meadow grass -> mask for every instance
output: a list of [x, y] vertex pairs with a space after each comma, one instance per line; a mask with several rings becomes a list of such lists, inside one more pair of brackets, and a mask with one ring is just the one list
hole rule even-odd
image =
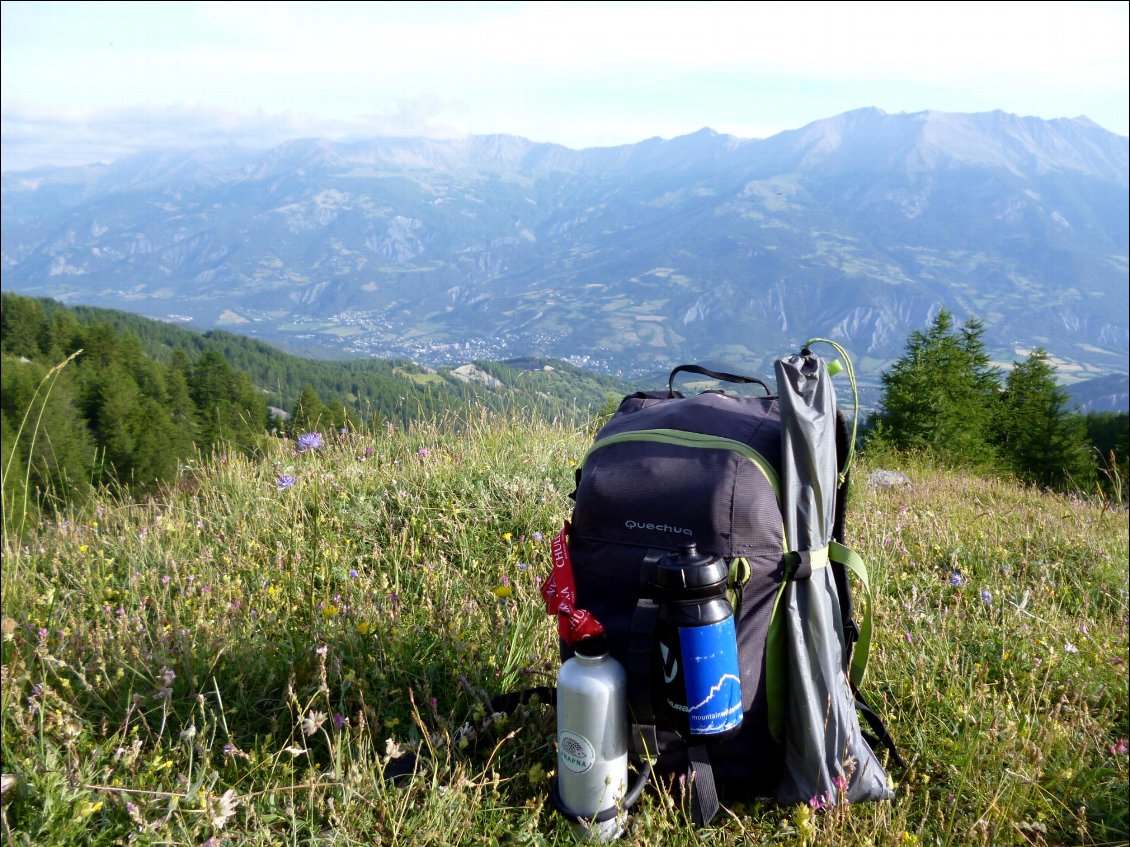
[[[552, 683], [558, 665], [555, 625], [544, 613], [537, 585], [549, 571], [549, 540], [570, 512], [574, 470], [593, 433], [518, 417], [473, 412], [462, 418], [362, 434], [331, 435], [305, 451], [280, 438], [258, 461], [221, 453], [195, 463], [172, 491], [141, 503], [106, 497], [50, 523], [32, 538], [4, 537], [2, 676], [3, 839], [14, 845], [570, 844], [574, 837], [547, 802], [548, 778], [555, 765], [553, 707], [536, 701], [509, 715], [491, 714], [486, 695]], [[726, 808], [709, 828], [696, 830], [666, 793], [648, 792], [632, 815], [624, 843], [833, 845], [1094, 844], [1127, 843], [1127, 513], [1086, 499], [1052, 495], [906, 460], [910, 485], [869, 489], [864, 458], [848, 512], [848, 542], [871, 564], [877, 631], [865, 687], [911, 767], [891, 767], [897, 800], [817, 811], [753, 801]]]

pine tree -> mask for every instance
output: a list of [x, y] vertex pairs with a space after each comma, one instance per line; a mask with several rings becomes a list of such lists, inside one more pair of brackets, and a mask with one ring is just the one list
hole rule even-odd
[[983, 325], [977, 320], [969, 320], [958, 333], [954, 331], [952, 315], [943, 308], [928, 330], [910, 333], [906, 352], [881, 378], [884, 393], [878, 418], [887, 437], [896, 448], [928, 452], [951, 464], [987, 465], [993, 460], [992, 433], [999, 391], [996, 373], [982, 343]]
[[291, 414], [290, 427], [293, 434], [319, 431], [333, 424], [330, 414], [311, 384], [307, 383], [304, 386]]
[[1095, 462], [1089, 443], [1085, 418], [1068, 412], [1069, 395], [1055, 384], [1055, 372], [1044, 349], [1036, 349], [1024, 362], [1016, 362], [1006, 381], [1000, 421], [1000, 452], [1008, 467], [1022, 479], [1039, 485], [1060, 489], [1087, 489], [1093, 484], [1096, 474]]

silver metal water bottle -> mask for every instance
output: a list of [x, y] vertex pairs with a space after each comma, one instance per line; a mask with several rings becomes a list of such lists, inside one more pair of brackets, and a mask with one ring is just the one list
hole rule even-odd
[[[575, 648], [575, 655], [561, 666], [557, 683], [557, 780], [560, 799], [566, 808], [581, 817], [588, 818], [620, 807], [627, 791], [628, 774], [626, 673], [622, 665], [608, 654], [604, 636], [596, 636], [580, 641]], [[604, 821], [574, 824], [576, 836], [587, 840], [610, 841], [622, 835], [625, 814], [617, 814]]]

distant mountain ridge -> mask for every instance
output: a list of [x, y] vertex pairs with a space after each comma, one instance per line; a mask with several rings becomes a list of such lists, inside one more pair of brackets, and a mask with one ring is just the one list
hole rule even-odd
[[684, 361], [715, 361], [767, 372], [774, 357], [817, 334], [844, 342], [868, 380], [901, 353], [908, 333], [924, 326], [940, 308], [984, 321], [986, 345], [1003, 364], [1043, 345], [1068, 377], [1081, 379], [1126, 371], [1130, 344], [1128, 286], [1130, 239], [1128, 141], [1082, 118], [1047, 121], [1004, 114], [889, 113], [864, 108], [765, 139], [739, 139], [706, 129], [680, 138], [581, 151], [499, 134], [457, 140], [387, 139], [342, 143], [306, 138], [260, 153], [232, 148], [135, 156], [107, 165], [8, 173], [2, 177], [2, 281], [4, 290], [120, 309], [248, 334], [303, 354], [402, 357], [433, 364], [540, 354], [629, 375], [650, 374]]

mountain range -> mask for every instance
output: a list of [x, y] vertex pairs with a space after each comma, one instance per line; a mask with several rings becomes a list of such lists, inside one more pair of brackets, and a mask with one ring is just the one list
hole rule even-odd
[[2, 174], [2, 285], [6, 291], [106, 307], [258, 337], [293, 352], [326, 357], [405, 357], [431, 365], [530, 355], [549, 356], [624, 376], [652, 374], [688, 360], [768, 373], [773, 359], [816, 335], [837, 340], [851, 352], [866, 383], [903, 352], [908, 334], [927, 325], [941, 308], [984, 323], [984, 342], [996, 360], [1006, 365], [1039, 345], [1050, 351], [1066, 382], [1127, 372], [1130, 352], [1128, 140], [1081, 118], [1046, 121], [998, 112], [889, 114], [864, 108], [764, 139], [742, 139], [710, 131], [616, 147], [576, 150], [504, 135], [457, 139], [296, 140], [262, 152], [231, 147], [136, 155], [112, 163]]

